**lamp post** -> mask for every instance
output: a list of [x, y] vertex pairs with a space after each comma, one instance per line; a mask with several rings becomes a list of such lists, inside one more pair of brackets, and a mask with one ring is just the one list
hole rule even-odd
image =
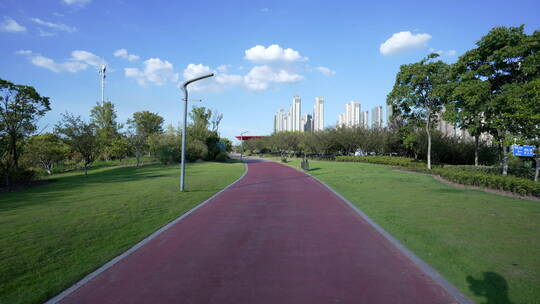
[[188, 95], [187, 86], [192, 83], [206, 78], [214, 76], [214, 73], [209, 74], [205, 75], [195, 78], [189, 80], [183, 83], [182, 87], [181, 87], [184, 93], [184, 115], [182, 135], [182, 141], [181, 164], [181, 169], [180, 188], [181, 192], [185, 190], [185, 165], [186, 143], [187, 122], [188, 100]]
[[243, 134], [245, 134], [249, 132], [247, 131], [243, 131], [245, 132], [241, 132], [240, 136], [241, 144], [241, 161], [243, 161]]

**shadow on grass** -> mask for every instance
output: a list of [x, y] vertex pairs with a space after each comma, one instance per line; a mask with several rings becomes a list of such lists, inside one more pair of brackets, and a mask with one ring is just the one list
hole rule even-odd
[[500, 275], [496, 273], [492, 272], [484, 272], [482, 278], [477, 279], [469, 275], [466, 279], [469, 285], [469, 288], [475, 295], [486, 298], [486, 302], [482, 302], [485, 304], [512, 304], [508, 296], [508, 285], [505, 279]]

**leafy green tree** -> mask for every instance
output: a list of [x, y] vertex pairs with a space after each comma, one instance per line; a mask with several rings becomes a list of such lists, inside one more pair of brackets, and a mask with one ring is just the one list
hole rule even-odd
[[132, 119], [129, 119], [127, 123], [129, 127], [133, 129], [135, 134], [139, 135], [146, 139], [149, 136], [153, 134], [158, 134], [163, 132], [163, 126], [164, 120], [159, 114], [146, 111], [139, 112], [134, 112]]
[[[516, 135], [522, 134], [523, 130], [520, 125], [531, 125], [517, 118], [528, 112], [519, 111], [519, 103], [528, 101], [514, 97], [526, 95], [529, 88], [535, 87], [526, 85], [538, 77], [538, 67], [540, 63], [538, 57], [539, 35], [537, 31], [531, 36], [524, 33], [524, 26], [518, 27], [495, 27], [475, 44], [478, 46], [462, 55], [456, 64], [458, 83], [454, 91], [454, 97], [459, 100], [456, 105], [457, 111], [463, 111], [472, 123], [462, 120], [465, 126], [470, 125], [473, 133], [485, 131], [492, 135], [493, 139], [501, 146], [502, 175], [507, 175], [508, 169], [508, 147]], [[538, 106], [533, 103], [532, 108], [537, 110]], [[474, 118], [475, 113], [479, 114]]]
[[111, 156], [113, 152], [112, 149], [113, 142], [119, 138], [122, 125], [117, 122], [117, 114], [113, 103], [108, 101], [101, 104], [99, 103], [92, 108], [90, 116], [92, 122], [96, 127], [101, 151], [101, 155], [104, 159], [108, 160]]
[[397, 110], [400, 117], [411, 120], [424, 122], [425, 126], [425, 130], [428, 138], [427, 148], [428, 152], [427, 157], [427, 167], [431, 170], [431, 131], [434, 124], [437, 120], [437, 116], [441, 111], [447, 99], [448, 93], [448, 78], [449, 66], [445, 63], [439, 60], [433, 61], [439, 55], [435, 54], [430, 54], [419, 62], [412, 64], [402, 65], [396, 77], [396, 81], [392, 90], [387, 97], [387, 103]]
[[88, 123], [82, 120], [80, 116], [76, 117], [72, 114], [67, 113], [63, 115], [62, 119], [55, 127], [55, 133], [58, 134], [65, 143], [70, 146], [73, 151], [77, 153], [80, 157], [83, 163], [85, 175], [87, 175], [87, 171], [89, 167], [95, 160], [99, 152], [97, 129], [93, 123]]
[[36, 135], [29, 138], [26, 149], [26, 153], [32, 162], [33, 163], [41, 167], [50, 175], [52, 174], [52, 170], [55, 164], [59, 163], [67, 157], [71, 149], [65, 144], [62, 141], [57, 135], [50, 133], [43, 133], [45, 134]]
[[9, 176], [18, 170], [22, 143], [24, 139], [37, 130], [37, 120], [50, 110], [50, 102], [48, 97], [41, 96], [33, 87], [24, 85], [16, 85], [6, 80], [0, 79], [0, 136], [4, 137], [7, 143], [6, 156], [6, 182], [9, 187]]
[[109, 147], [108, 146], [108, 151], [109, 155], [113, 158], [118, 159], [121, 161], [130, 154], [130, 145], [129, 141], [127, 137], [121, 134], [120, 133], [117, 137], [112, 140]]

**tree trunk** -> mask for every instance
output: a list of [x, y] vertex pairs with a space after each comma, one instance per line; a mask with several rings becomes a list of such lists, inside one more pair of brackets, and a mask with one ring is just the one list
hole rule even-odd
[[138, 154], [136, 154], [136, 167], [139, 167], [140, 165], [140, 155]]
[[85, 176], [87, 176], [87, 172], [88, 168], [86, 163], [85, 162], [84, 167]]
[[479, 135], [475, 135], [475, 166], [478, 166], [479, 164]]
[[536, 166], [534, 180], [536, 182], [538, 182], [539, 175], [540, 169], [540, 148], [538, 148], [536, 154]]
[[427, 116], [426, 129], [428, 140], [427, 159], [427, 168], [430, 169], [431, 169], [431, 141], [430, 122], [431, 122], [430, 117], [430, 113], [428, 110]]
[[503, 144], [502, 147], [502, 154], [503, 152], [502, 159], [502, 174], [503, 176], [507, 176], [508, 170], [508, 157], [507, 146]]

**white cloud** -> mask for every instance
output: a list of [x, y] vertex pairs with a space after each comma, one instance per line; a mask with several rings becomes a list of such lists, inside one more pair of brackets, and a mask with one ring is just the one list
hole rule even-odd
[[90, 65], [98, 67], [102, 65], [102, 64], [106, 64], [105, 60], [101, 58], [98, 56], [86, 51], [82, 50], [76, 50], [72, 52], [72, 57], [74, 60], [83, 62]]
[[446, 51], [434, 49], [435, 48], [430, 48], [429, 51], [431, 53], [435, 53], [440, 55], [441, 56], [453, 57], [454, 56], [457, 54], [456, 50], [452, 49]]
[[413, 34], [409, 31], [403, 31], [398, 33], [394, 33], [390, 38], [380, 45], [380, 52], [385, 56], [389, 56], [424, 47], [431, 38], [432, 38], [430, 34], [424, 33]]
[[178, 74], [174, 72], [173, 66], [170, 62], [162, 60], [158, 58], [151, 58], [143, 62], [144, 68], [142, 71], [137, 68], [125, 68], [124, 71], [126, 77], [135, 78], [138, 84], [142, 86], [146, 86], [151, 83], [158, 85], [163, 85], [169, 82], [178, 82]]
[[125, 49], [119, 49], [115, 51], [113, 55], [116, 57], [120, 57], [121, 58], [126, 59], [129, 61], [134, 61], [139, 59], [140, 57], [137, 55], [127, 53], [129, 52]]
[[296, 62], [307, 61], [309, 58], [301, 56], [299, 52], [290, 48], [283, 49], [283, 48], [276, 44], [268, 46], [267, 48], [261, 45], [257, 45], [245, 51], [245, 58], [253, 63], [260, 64], [283, 63], [291, 63]]
[[303, 78], [301, 75], [289, 72], [283, 69], [275, 69], [267, 65], [253, 67], [248, 74], [244, 76], [245, 85], [248, 89], [253, 90], [264, 90], [268, 88], [270, 84], [275, 83], [289, 83], [301, 81]]
[[71, 33], [75, 32], [77, 29], [74, 27], [69, 26], [65, 24], [59, 23], [48, 22], [40, 19], [38, 18], [31, 18], [32, 21], [40, 25], [48, 27], [55, 30]]
[[81, 6], [81, 7], [91, 2], [93, 0], [62, 0], [63, 3], [69, 5]]
[[191, 90], [196, 91], [208, 90], [213, 91], [219, 91], [233, 87], [241, 87], [250, 90], [267, 90], [272, 84], [283, 83], [291, 83], [300, 81], [304, 78], [300, 75], [283, 69], [276, 68], [266, 65], [261, 65], [255, 66], [245, 75], [221, 73], [220, 72], [202, 64], [188, 64], [183, 73], [184, 79], [189, 79], [197, 77], [210, 73], [215, 73], [214, 77], [203, 82], [199, 83], [194, 83], [190, 85]]
[[19, 50], [15, 52], [15, 54], [22, 55], [27, 55], [32, 54], [32, 51], [30, 50]]
[[56, 60], [32, 52], [31, 50], [20, 50], [14, 53], [27, 56], [29, 60], [33, 65], [44, 68], [57, 73], [60, 72], [67, 72], [74, 73], [79, 71], [84, 70], [89, 66], [98, 66], [106, 63], [103, 59], [89, 52], [80, 50], [73, 51], [70, 58], [65, 61], [60, 63], [55, 61]]
[[56, 63], [53, 59], [49, 58], [39, 55], [30, 56], [30, 60], [34, 65], [48, 69], [54, 72], [67, 72], [74, 73], [87, 68], [87, 65], [81, 62], [70, 60], [63, 63]]
[[316, 69], [323, 74], [323, 75], [328, 76], [336, 74], [336, 71], [332, 70], [329, 68], [322, 66], [320, 66], [316, 68]]
[[38, 29], [39, 33], [39, 36], [42, 37], [48, 37], [55, 36], [55, 34], [53, 33], [44, 31], [40, 28]]
[[5, 15], [4, 20], [4, 21], [0, 23], [0, 29], [1, 31], [17, 33], [15, 32], [25, 32], [27, 28], [23, 26], [16, 22], [13, 18], [6, 16]]
[[232, 65], [228, 64], [224, 64], [226, 65], [219, 65], [216, 69], [217, 71], [222, 72], [224, 73], [228, 71], [228, 69], [232, 67]]

